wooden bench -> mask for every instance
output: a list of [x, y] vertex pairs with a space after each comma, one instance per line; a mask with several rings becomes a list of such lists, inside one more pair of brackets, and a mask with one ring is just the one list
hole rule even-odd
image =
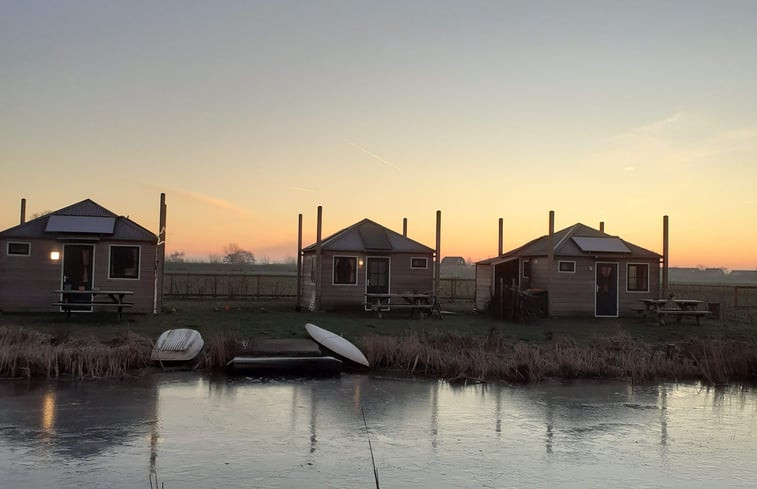
[[682, 318], [686, 316], [695, 318], [698, 325], [700, 324], [700, 318], [711, 315], [711, 311], [697, 310], [689, 310], [666, 308], [660, 308], [655, 311], [657, 319], [660, 325], [665, 325], [665, 316], [675, 316], [677, 322], [681, 322]]
[[67, 319], [70, 319], [71, 311], [81, 307], [85, 308], [100, 307], [113, 307], [117, 308], [117, 320], [120, 321], [123, 309], [131, 307], [135, 304], [131, 303], [119, 303], [99, 301], [73, 302], [66, 302], [58, 301], [51, 304], [60, 307], [66, 314]]
[[417, 313], [421, 315], [427, 312], [430, 316], [436, 309], [441, 319], [441, 311], [439, 306], [434, 304], [416, 303], [399, 304], [379, 303], [364, 303], [364, 307], [374, 312], [378, 312], [378, 317], [382, 318], [382, 312], [388, 312], [392, 310], [410, 310], [411, 317], [416, 317]]

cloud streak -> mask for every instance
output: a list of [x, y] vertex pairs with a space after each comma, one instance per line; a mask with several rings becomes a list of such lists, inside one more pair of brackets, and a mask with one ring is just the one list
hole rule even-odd
[[365, 153], [373, 158], [378, 161], [383, 163], [388, 166], [396, 170], [400, 169], [397, 166], [376, 154], [372, 152], [351, 140], [345, 138], [346, 142], [355, 148]]
[[165, 192], [170, 195], [174, 194], [199, 203], [225, 211], [230, 212], [247, 217], [257, 217], [255, 213], [226, 200], [205, 194], [179, 188], [162, 186], [149, 183], [145, 185], [158, 189]]

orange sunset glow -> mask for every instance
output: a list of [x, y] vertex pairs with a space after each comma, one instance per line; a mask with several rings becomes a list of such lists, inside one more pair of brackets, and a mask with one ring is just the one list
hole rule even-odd
[[231, 242], [275, 262], [297, 255], [297, 214], [304, 213], [304, 245], [314, 242], [316, 206], [324, 206], [324, 237], [366, 217], [401, 232], [403, 218], [408, 218], [409, 237], [433, 247], [435, 238], [435, 210], [442, 210], [442, 254], [480, 260], [497, 254], [497, 219], [503, 217], [506, 251], [547, 232], [549, 210], [555, 210], [557, 230], [580, 222], [596, 228], [602, 220], [606, 231], [661, 254], [663, 214], [670, 216], [670, 265], [757, 269], [757, 94], [756, 29], [741, 4], [708, 4], [682, 9], [646, 2], [597, 6], [584, 2], [548, 3], [490, 2], [365, 4], [239, 2], [221, 4], [81, 3], [49, 4], [19, 2], [2, 5], [0, 36], [4, 100], [1, 137], [0, 229], [19, 224], [19, 199], [27, 198], [27, 217], [88, 198], [157, 232], [159, 194], [165, 191], [168, 205], [167, 254], [182, 250], [189, 258], [206, 259]]

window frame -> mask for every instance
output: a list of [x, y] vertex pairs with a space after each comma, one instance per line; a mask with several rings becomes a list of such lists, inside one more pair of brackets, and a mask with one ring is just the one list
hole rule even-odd
[[[25, 257], [31, 257], [31, 242], [25, 241], [13, 241], [9, 240], [6, 244], [6, 256]], [[26, 245], [27, 251], [26, 253], [11, 253], [10, 251], [11, 245]]]
[[[558, 260], [558, 273], [570, 273], [575, 274], [576, 272], [576, 268], [577, 268], [575, 260]], [[562, 264], [572, 264], [572, 270], [561, 270], [561, 268], [560, 268]]]
[[[650, 293], [650, 268], [651, 268], [649, 263], [634, 262], [626, 263], [626, 275], [625, 280], [627, 293]], [[631, 289], [629, 286], [629, 281], [630, 275], [629, 271], [631, 266], [638, 267], [642, 266], [646, 267], [646, 288], [642, 290], [643, 289]]]
[[522, 259], [521, 262], [521, 278], [525, 278], [526, 279], [530, 278], [530, 272], [531, 260], [529, 259]]
[[[332, 260], [332, 286], [357, 286], [359, 281], [358, 278], [358, 263], [359, 257], [356, 255], [333, 255]], [[354, 260], [354, 283], [348, 283], [336, 282], [336, 265], [337, 258], [346, 258]]]
[[[424, 270], [428, 269], [428, 264], [429, 260], [428, 257], [411, 257], [410, 260], [410, 269], [417, 270]], [[424, 260], [424, 266], [414, 266], [413, 263], [414, 260]]]
[[[125, 280], [136, 281], [140, 280], [142, 259], [141, 254], [142, 249], [141, 245], [122, 245], [110, 244], [108, 252], [108, 280]], [[136, 276], [114, 276], [112, 268], [113, 262], [113, 248], [137, 248], [137, 253]]]

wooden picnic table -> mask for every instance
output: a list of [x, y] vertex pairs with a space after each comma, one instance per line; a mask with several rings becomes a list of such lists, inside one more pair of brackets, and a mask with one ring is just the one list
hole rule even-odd
[[[431, 293], [403, 292], [405, 293], [365, 293], [365, 307], [369, 310], [377, 312], [380, 318], [382, 311], [389, 311], [393, 309], [409, 309], [413, 317], [418, 313], [422, 314], [426, 312], [431, 314], [433, 310], [437, 310], [441, 319], [441, 313], [440, 306]], [[396, 301], [401, 299], [401, 303]]]
[[644, 313], [645, 318], [653, 317], [661, 325], [665, 325], [665, 318], [671, 316], [676, 316], [676, 322], [680, 322], [684, 316], [695, 318], [698, 325], [700, 322], [700, 318], [712, 314], [708, 311], [698, 310], [698, 306], [705, 301], [690, 299], [639, 299], [645, 306], [637, 310]]
[[133, 303], [125, 301], [126, 297], [134, 294], [134, 291], [120, 290], [105, 290], [101, 289], [81, 290], [70, 290], [60, 289], [53, 292], [60, 295], [60, 299], [52, 304], [59, 306], [67, 314], [67, 318], [70, 318], [71, 312], [78, 310], [87, 310], [82, 308], [86, 308], [91, 311], [93, 307], [114, 307], [117, 311], [117, 321], [121, 319], [123, 309], [131, 307]]

